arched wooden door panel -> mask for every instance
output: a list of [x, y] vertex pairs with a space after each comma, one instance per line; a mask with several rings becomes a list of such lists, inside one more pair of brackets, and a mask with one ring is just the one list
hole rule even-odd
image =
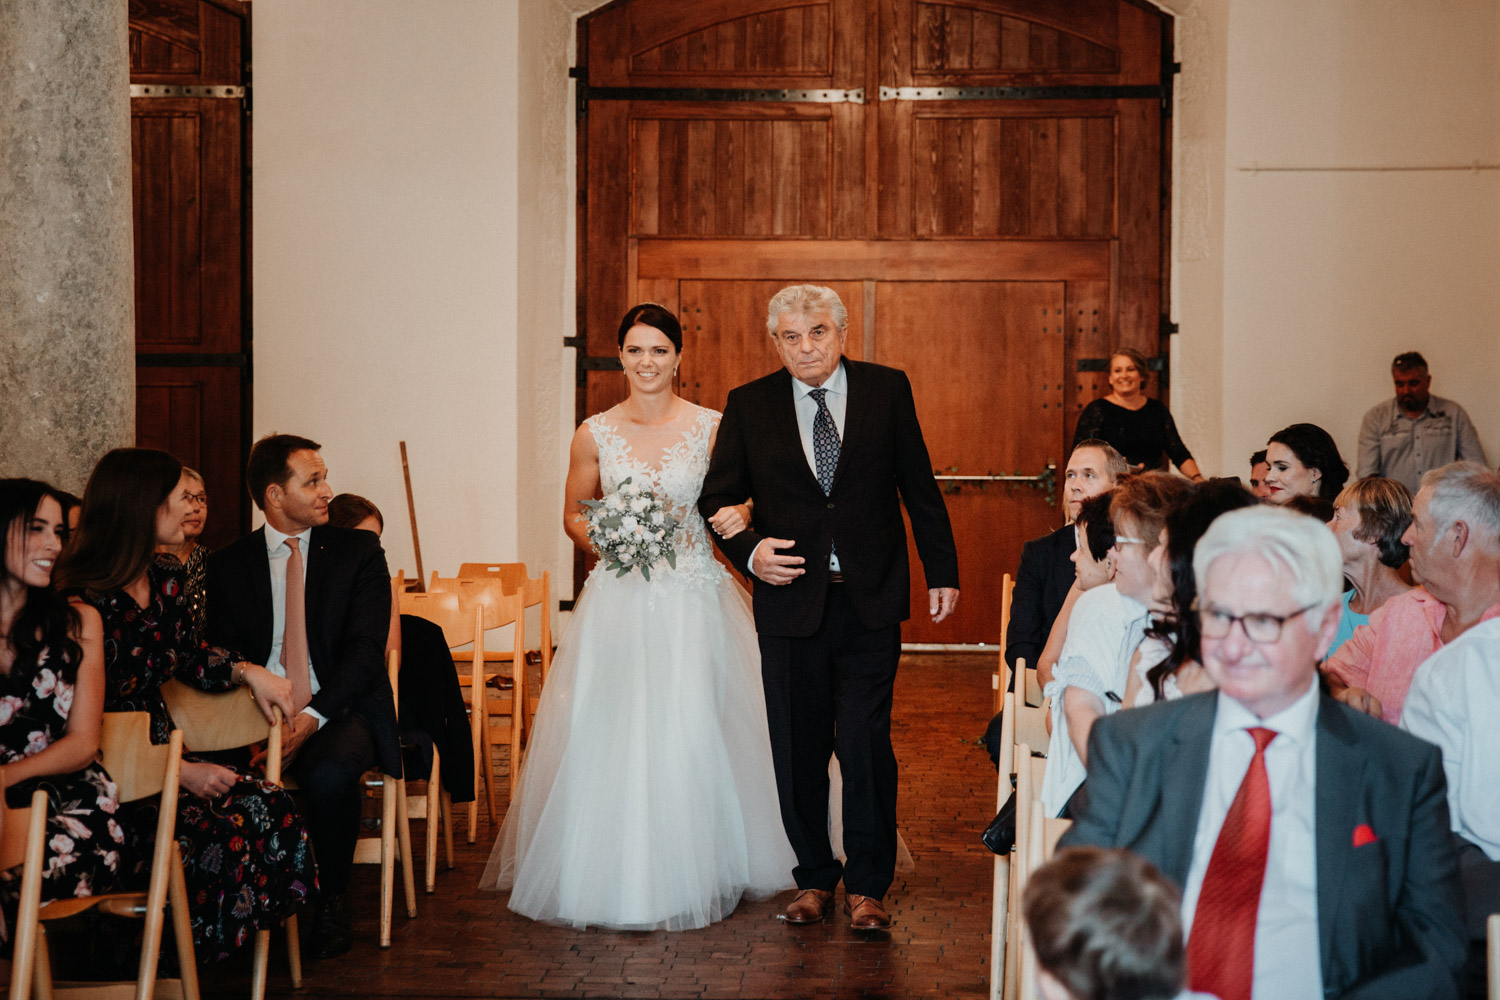
[[[813, 281], [836, 287], [851, 312], [848, 354], [903, 368], [911, 376], [936, 471], [963, 476], [1032, 475], [1063, 463], [1078, 411], [1097, 394], [1095, 377], [1076, 370], [1122, 343], [1155, 355], [1162, 321], [1165, 67], [1169, 20], [1127, 0], [969, 0], [937, 4], [905, 0], [704, 2], [621, 0], [580, 21], [580, 382], [579, 417], [608, 407], [622, 396], [614, 339], [617, 317], [629, 303], [650, 298], [678, 311], [686, 330], [680, 389], [685, 397], [719, 409], [729, 388], [774, 369], [778, 362], [764, 329], [764, 303], [787, 282]], [[991, 482], [945, 483], [960, 548], [965, 597], [956, 621], [935, 628], [926, 621], [924, 583], [917, 569], [907, 641], [999, 641], [999, 576], [1016, 565], [1022, 543], [1062, 522], [1043, 490]]]

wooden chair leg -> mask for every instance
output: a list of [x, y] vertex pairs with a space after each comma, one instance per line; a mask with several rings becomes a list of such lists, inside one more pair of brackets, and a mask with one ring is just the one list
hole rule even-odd
[[[171, 900], [172, 920], [182, 992], [185, 1000], [200, 1000], [199, 985], [183, 866], [179, 846], [175, 841], [171, 848], [168, 892]], [[149, 994], [142, 1000], [149, 1000]]]
[[398, 799], [396, 788], [397, 779], [386, 775], [383, 785], [380, 863], [381, 875], [379, 948], [390, 948], [392, 920], [394, 885], [396, 810]]
[[252, 963], [251, 994], [252, 1000], [264, 1000], [267, 980], [271, 933], [269, 929], [256, 931]]
[[[478, 818], [483, 784], [487, 784], [487, 774], [483, 748], [483, 738], [481, 730], [483, 723], [483, 707], [478, 701], [471, 705], [471, 731], [474, 774], [474, 788], [475, 796], [469, 805], [467, 840], [470, 844], [476, 843]], [[478, 696], [483, 697], [482, 689]]]
[[38, 925], [35, 947], [35, 959], [33, 969], [33, 989], [37, 1000], [54, 1000], [50, 963], [50, 957], [45, 927]]
[[417, 914], [410, 825], [405, 782], [404, 778], [395, 782], [397, 803], [396, 815], [398, 844], [403, 880], [403, 886], [408, 917], [415, 918]]
[[300, 948], [300, 937], [298, 931], [298, 919], [296, 914], [292, 914], [285, 919], [284, 924], [287, 943], [287, 954], [289, 966], [289, 974], [293, 988], [300, 988], [302, 984], [302, 966]]
[[441, 806], [442, 797], [440, 779], [441, 775], [440, 756], [434, 747], [432, 768], [427, 782], [426, 805], [426, 828], [424, 873], [425, 877], [425, 890], [429, 895], [435, 891], [437, 847], [445, 820]]
[[443, 831], [445, 843], [447, 870], [453, 870], [455, 866], [454, 853], [454, 844], [451, 795], [446, 791], [442, 791], [440, 795]]
[[494, 743], [487, 697], [482, 702], [481, 714], [486, 793], [486, 799], [489, 817], [492, 828], [498, 824], [498, 817], [495, 793]]

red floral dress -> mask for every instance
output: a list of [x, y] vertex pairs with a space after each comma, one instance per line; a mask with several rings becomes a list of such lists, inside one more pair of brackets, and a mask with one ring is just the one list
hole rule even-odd
[[[306, 826], [287, 792], [274, 785], [244, 774], [229, 793], [211, 801], [181, 790], [176, 834], [183, 857], [198, 962], [221, 960], [250, 941], [256, 930], [269, 928], [304, 904], [316, 890], [316, 873]], [[103, 619], [106, 678], [105, 711], [146, 711], [151, 714], [153, 742], [166, 743], [173, 725], [159, 688], [171, 677], [209, 692], [233, 689], [231, 673], [237, 655], [194, 639], [182, 565], [175, 557], [159, 557], [149, 571], [150, 599], [143, 609], [124, 591], [84, 594]], [[155, 830], [156, 799], [126, 805], [131, 830], [147, 841]], [[140, 877], [151, 847], [144, 842], [134, 853]]]
[[[46, 790], [49, 802], [41, 891], [43, 901], [118, 891], [127, 836], [116, 815], [120, 807], [113, 781], [97, 762], [77, 772], [33, 778], [6, 789], [7, 801], [14, 807], [26, 807], [37, 787]], [[10, 764], [40, 752], [65, 735], [73, 699], [75, 666], [61, 652], [45, 645], [29, 670], [15, 663], [8, 675], [0, 676], [0, 764]], [[0, 873], [0, 941], [8, 941], [20, 892], [21, 869]]]

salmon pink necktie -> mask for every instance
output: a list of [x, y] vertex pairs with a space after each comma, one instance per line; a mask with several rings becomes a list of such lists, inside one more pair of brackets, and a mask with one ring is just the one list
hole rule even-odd
[[1258, 909], [1267, 865], [1272, 809], [1264, 752], [1278, 733], [1263, 727], [1249, 728], [1256, 749], [1240, 788], [1226, 816], [1203, 880], [1188, 943], [1190, 989], [1215, 995], [1222, 1000], [1251, 1000], [1254, 973], [1254, 948]]
[[292, 537], [284, 541], [290, 551], [286, 567], [285, 604], [284, 627], [281, 660], [287, 679], [291, 681], [294, 710], [300, 713], [311, 701], [310, 665], [306, 631], [303, 557], [300, 551], [300, 539]]

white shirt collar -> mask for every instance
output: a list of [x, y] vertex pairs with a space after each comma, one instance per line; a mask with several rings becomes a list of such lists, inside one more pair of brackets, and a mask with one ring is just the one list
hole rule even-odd
[[268, 555], [275, 557], [282, 548], [287, 538], [294, 537], [300, 539], [300, 546], [305, 558], [311, 528], [306, 528], [299, 532], [292, 535], [285, 534], [274, 528], [267, 522], [264, 527]]
[[845, 365], [841, 359], [838, 369], [820, 386], [810, 386], [793, 376], [794, 399], [799, 401], [806, 397], [815, 388], [824, 388], [831, 394], [843, 395], [847, 393], [847, 377]]
[[1307, 691], [1284, 710], [1264, 720], [1258, 718], [1245, 706], [1219, 691], [1214, 727], [1214, 738], [1226, 732], [1262, 727], [1270, 729], [1300, 745], [1305, 745], [1313, 732], [1316, 720], [1319, 698], [1319, 685], [1315, 674]]

